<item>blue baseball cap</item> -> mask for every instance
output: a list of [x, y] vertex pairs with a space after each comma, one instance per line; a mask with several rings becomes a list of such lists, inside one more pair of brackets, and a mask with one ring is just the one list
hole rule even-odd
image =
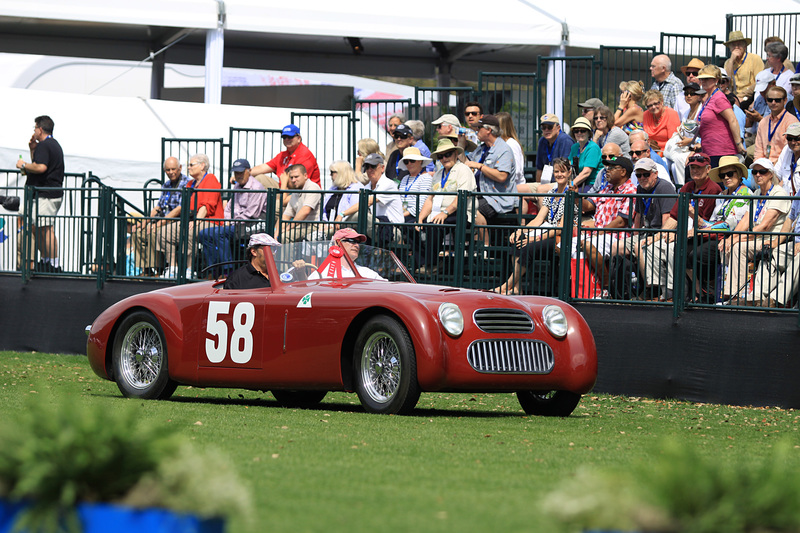
[[293, 124], [289, 124], [282, 129], [281, 137], [287, 136], [292, 137], [300, 134], [300, 130], [297, 126]]
[[251, 168], [249, 161], [245, 159], [237, 159], [233, 164], [231, 170], [234, 172], [243, 172], [246, 170]]

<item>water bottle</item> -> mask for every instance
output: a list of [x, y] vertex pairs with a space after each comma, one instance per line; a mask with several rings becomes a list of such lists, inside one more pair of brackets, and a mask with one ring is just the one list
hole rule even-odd
[[461, 135], [465, 135], [470, 131], [472, 131], [468, 128], [460, 127], [458, 129], [458, 134]]
[[631, 287], [632, 293], [636, 294], [638, 287], [638, 277], [636, 273], [632, 271], [631, 274]]
[[[23, 165], [20, 169], [20, 171], [22, 175], [26, 175], [26, 171], [24, 166]], [[20, 155], [19, 158], [20, 161], [24, 160], [23, 159], [22, 155]]]

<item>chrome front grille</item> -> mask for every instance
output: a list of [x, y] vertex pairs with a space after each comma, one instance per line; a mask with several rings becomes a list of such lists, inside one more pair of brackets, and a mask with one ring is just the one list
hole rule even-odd
[[491, 308], [489, 309], [479, 309], [474, 312], [473, 319], [478, 328], [487, 333], [519, 333], [523, 334], [533, 332], [534, 328], [534, 323], [528, 314], [523, 311], [515, 309], [501, 309]]
[[468, 348], [467, 357], [470, 364], [476, 371], [483, 373], [546, 374], [552, 371], [554, 364], [554, 355], [552, 350], [545, 342], [534, 340], [525, 340], [508, 339], [504, 340], [479, 340], [472, 343]]

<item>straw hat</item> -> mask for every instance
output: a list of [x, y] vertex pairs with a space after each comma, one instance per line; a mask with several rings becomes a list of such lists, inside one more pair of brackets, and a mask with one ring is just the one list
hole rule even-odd
[[748, 177], [748, 168], [743, 164], [742, 164], [737, 156], [722, 156], [719, 161], [718, 167], [712, 168], [709, 172], [709, 178], [715, 182], [720, 183], [723, 181], [719, 175], [719, 170], [724, 167], [732, 166], [738, 169], [742, 178]]
[[688, 64], [684, 66], [680, 67], [681, 72], [685, 75], [687, 69], [692, 68], [700, 69], [704, 67], [705, 63], [700, 60], [696, 58], [692, 58]]
[[725, 47], [734, 42], [740, 41], [744, 41], [747, 47], [752, 43], [752, 39], [746, 38], [742, 32], [738, 30], [732, 31], [729, 34], [728, 40], [724, 42]]
[[438, 159], [438, 156], [442, 154], [451, 150], [456, 149], [461, 156], [464, 152], [463, 148], [460, 147], [453, 143], [451, 139], [447, 137], [440, 139], [438, 143], [436, 151], [432, 152], [432, 156], [434, 159]]
[[415, 147], [409, 147], [404, 150], [401, 159], [404, 160], [421, 161], [426, 164], [432, 162], [432, 159], [422, 155], [419, 149]]

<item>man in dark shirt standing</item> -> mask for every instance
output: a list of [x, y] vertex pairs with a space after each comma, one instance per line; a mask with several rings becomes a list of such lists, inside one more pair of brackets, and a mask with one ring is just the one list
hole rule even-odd
[[[42, 115], [35, 119], [34, 132], [29, 142], [32, 163], [27, 163], [20, 157], [16, 165], [21, 172], [27, 175], [26, 187], [38, 187], [59, 188], [63, 187], [64, 171], [64, 158], [62, 148], [53, 137], [54, 122], [48, 115]], [[36, 197], [36, 202], [30, 215], [32, 230], [36, 235], [36, 245], [41, 255], [39, 270], [54, 272], [60, 272], [57, 237], [53, 228], [54, 219], [60, 208], [63, 196], [63, 190], [39, 190]], [[28, 258], [32, 261], [34, 257], [33, 246], [29, 246]], [[32, 192], [28, 188], [27, 195]]]
[[251, 235], [246, 253], [250, 262], [233, 272], [226, 280], [222, 289], [250, 289], [270, 287], [270, 281], [268, 275], [265, 256], [264, 247], [269, 246], [274, 248], [282, 246], [279, 242], [265, 232]]

